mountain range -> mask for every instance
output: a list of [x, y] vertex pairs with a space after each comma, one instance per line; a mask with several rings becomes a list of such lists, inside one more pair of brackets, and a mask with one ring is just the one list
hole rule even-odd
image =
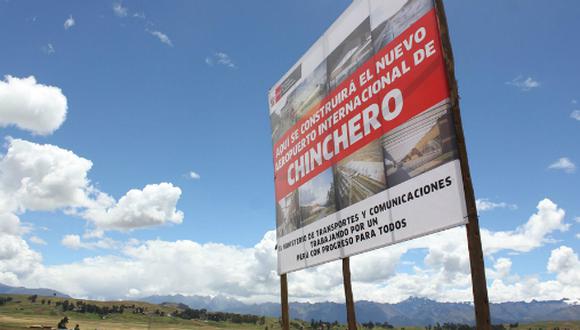
[[[469, 303], [461, 303], [439, 302], [425, 298], [412, 297], [398, 303], [380, 303], [368, 301], [358, 301], [355, 305], [357, 321], [362, 323], [371, 321], [382, 323], [386, 321], [397, 326], [424, 326], [447, 322], [454, 323], [474, 324], [474, 315], [473, 306]], [[580, 320], [580, 305], [569, 303], [563, 300], [494, 303], [490, 304], [492, 323], [525, 323], [543, 321], [561, 321]], [[216, 311], [276, 317], [280, 317], [280, 303], [270, 303], [248, 304], [235, 299], [219, 295], [214, 297], [204, 296], [167, 295], [145, 297], [138, 300], [156, 304], [170, 303], [179, 304], [184, 304], [194, 309], [205, 309], [209, 311]], [[290, 317], [307, 321], [314, 319], [330, 322], [338, 321], [346, 324], [346, 313], [344, 304], [331, 302], [309, 303], [301, 303], [295, 302], [290, 304]], [[0, 283], [0, 294], [18, 294], [61, 297], [70, 299], [70, 296], [54, 290], [42, 288], [36, 289], [8, 286]]]
[[22, 287], [14, 287], [6, 285], [0, 283], [0, 294], [18, 294], [29, 295], [48, 296], [52, 296], [64, 298], [72, 298], [67, 295], [57, 291], [50, 289], [41, 288], [33, 289]]
[[[474, 324], [474, 311], [471, 303], [459, 303], [439, 302], [424, 298], [412, 297], [398, 303], [380, 303], [368, 301], [360, 301], [355, 304], [357, 322], [386, 322], [398, 326], [425, 326], [448, 322], [453, 323]], [[518, 322], [523, 323], [552, 320], [559, 321], [580, 320], [580, 305], [567, 303], [566, 300], [538, 301], [534, 300], [530, 302], [510, 302], [489, 304], [493, 324]], [[197, 296], [169, 295], [171, 296], [151, 296], [140, 299], [152, 303], [182, 303], [194, 309], [205, 309], [211, 311], [217, 311], [280, 317], [280, 304], [274, 303], [246, 304], [235, 299], [222, 296], [211, 297]], [[346, 323], [345, 304], [329, 302], [313, 303], [295, 303], [290, 303], [290, 317], [305, 320], [319, 320], [331, 322], [336, 321]]]

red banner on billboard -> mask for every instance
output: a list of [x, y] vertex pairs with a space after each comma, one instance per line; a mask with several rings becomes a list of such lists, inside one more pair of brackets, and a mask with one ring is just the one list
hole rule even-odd
[[432, 10], [425, 15], [361, 66], [337, 87], [321, 102], [315, 106], [279, 140], [274, 145], [274, 161], [276, 181], [276, 197], [278, 201], [298, 187], [339, 161], [416, 115], [448, 97], [448, 89], [444, 64], [441, 52], [435, 12]]

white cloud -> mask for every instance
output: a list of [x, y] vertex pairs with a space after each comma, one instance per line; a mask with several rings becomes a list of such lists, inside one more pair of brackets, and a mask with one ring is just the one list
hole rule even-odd
[[2, 212], [0, 215], [0, 233], [8, 234], [17, 236], [23, 233], [23, 229], [21, 226], [19, 218], [15, 215], [9, 212]]
[[[64, 265], [42, 266], [36, 258], [17, 275], [9, 268], [0, 269], [0, 279], [6, 278], [20, 285], [51, 288], [79, 297], [106, 298], [132, 298], [157, 294], [226, 295], [248, 302], [279, 301], [279, 278], [276, 273], [275, 231], [268, 231], [257, 245], [249, 248], [216, 243], [201, 244], [190, 240], [169, 241], [155, 240], [140, 242], [133, 239], [122, 246], [116, 242], [120, 255], [103, 255]], [[412, 296], [426, 297], [442, 301], [468, 301], [472, 299], [465, 228], [458, 227], [452, 229], [363, 254], [351, 257], [353, 287], [357, 300], [372, 300], [382, 302], [397, 302]], [[544, 281], [533, 275], [522, 277], [512, 273], [512, 260], [499, 257], [488, 271], [489, 278], [493, 281], [490, 287], [490, 299], [495, 302], [538, 299], [560, 299], [564, 297], [580, 297], [577, 279], [578, 256], [568, 248], [561, 247], [552, 252], [547, 268], [556, 278]], [[563, 223], [564, 211], [546, 198], [538, 203], [538, 211], [531, 216], [528, 221], [512, 231], [497, 232], [481, 229], [484, 249], [488, 255], [502, 250], [529, 251], [549, 241], [549, 234], [556, 230], [564, 230], [568, 227]], [[340, 260], [289, 274], [289, 289], [294, 301], [342, 301], [344, 297]], [[427, 251], [422, 267], [415, 266], [411, 272], [396, 271], [402, 259], [411, 250]], [[97, 248], [98, 241], [83, 241], [79, 235], [71, 235], [65, 241], [72, 248]], [[521, 243], [522, 235], [534, 243]], [[113, 272], [102, 272], [111, 268]]]
[[441, 271], [442, 275], [443, 275], [450, 280], [455, 280], [456, 276], [460, 274], [469, 274], [469, 265], [468, 258], [465, 257], [466, 245], [462, 244], [457, 244], [451, 241], [446, 241], [439, 245], [429, 248], [429, 252], [425, 258], [425, 264]]
[[572, 99], [571, 102], [571, 104], [577, 104], [578, 102], [576, 99]]
[[75, 21], [71, 14], [68, 19], [65, 20], [64, 25], [64, 29], [67, 30], [74, 26], [75, 25]]
[[31, 236], [28, 240], [32, 243], [39, 245], [47, 245], [46, 241], [41, 238], [37, 236]]
[[55, 53], [55, 49], [51, 42], [46, 45], [41, 47], [41, 49], [45, 54], [50, 55]]
[[121, 3], [114, 3], [112, 7], [114, 14], [119, 17], [126, 17], [128, 14], [128, 10], [125, 6], [124, 8]]
[[44, 145], [18, 139], [8, 139], [8, 149], [5, 155], [0, 158], [0, 211], [7, 213], [22, 213], [26, 211], [44, 211], [65, 210], [68, 214], [82, 216], [93, 224], [92, 235], [87, 234], [87, 238], [97, 238], [102, 235], [102, 230], [128, 230], [170, 223], [180, 224], [183, 219], [183, 212], [176, 210], [176, 205], [181, 195], [181, 190], [170, 183], [152, 184], [145, 186], [143, 190], [131, 189], [117, 202], [110, 196], [93, 187], [88, 178], [88, 173], [92, 166], [92, 162], [69, 151], [53, 145]]
[[[25, 281], [30, 286], [49, 287], [79, 296], [110, 297], [134, 296], [137, 290], [143, 295], [167, 293], [196, 293], [206, 295], [216, 295], [221, 293], [238, 297], [247, 297], [263, 295], [273, 300], [276, 296], [276, 289], [278, 285], [278, 277], [275, 272], [274, 232], [268, 232], [258, 244], [251, 248], [243, 248], [214, 243], [201, 244], [190, 241], [169, 242], [157, 240], [146, 242], [142, 245], [126, 247], [123, 251], [123, 257], [108, 256], [88, 258], [80, 262], [65, 265], [45, 267], [34, 274]], [[72, 246], [81, 246], [80, 238], [76, 237], [72, 240]], [[109, 272], [103, 272], [103, 268], [113, 270]]]
[[[557, 280], [550, 280], [542, 281], [536, 276], [529, 276], [521, 278], [517, 281], [494, 280], [488, 289], [489, 297], [494, 302], [524, 301], [529, 302], [533, 300], [557, 300], [565, 298], [570, 298], [572, 302], [575, 302], [580, 294], [579, 286], [573, 286], [565, 284]], [[472, 299], [471, 297], [465, 300]]]
[[[580, 262], [577, 255], [572, 248], [565, 246], [561, 246], [557, 249], [552, 250], [548, 263], [547, 268], [549, 272], [557, 274], [558, 281], [564, 284], [577, 286], [580, 290]], [[580, 295], [573, 298], [580, 298]]]
[[68, 248], [77, 250], [80, 249], [119, 249], [122, 245], [118, 242], [109, 238], [105, 238], [93, 241], [87, 241], [89, 242], [82, 241], [79, 235], [72, 234], [68, 234], [63, 237], [61, 241], [62, 245]]
[[146, 185], [143, 190], [133, 189], [129, 191], [115, 204], [109, 207], [100, 207], [98, 206], [87, 209], [83, 216], [87, 219], [93, 222], [98, 229], [111, 230], [128, 230], [170, 223], [178, 224], [182, 222], [183, 218], [183, 212], [176, 210], [176, 205], [181, 195], [181, 189], [172, 185], [171, 183], [161, 183]]
[[519, 76], [515, 78], [511, 81], [505, 83], [507, 84], [516, 87], [522, 91], [528, 91], [532, 89], [537, 88], [540, 86], [540, 82], [531, 77], [524, 78], [523, 76]]
[[570, 118], [580, 121], [580, 110], [575, 110], [571, 112], [570, 117]]
[[[357, 282], [374, 283], [382, 282], [396, 274], [396, 267], [399, 263], [400, 259], [408, 250], [408, 248], [404, 246], [393, 246], [386, 250], [377, 250], [351, 258], [352, 275], [356, 280]], [[377, 267], [378, 263], [382, 265], [381, 267]], [[341, 275], [338, 280], [342, 280]]]
[[19, 139], [8, 139], [8, 149], [5, 155], [0, 160], [0, 209], [22, 212], [26, 210], [43, 211], [49, 211], [67, 207], [79, 207], [91, 204], [88, 196], [91, 189], [87, 175], [92, 166], [92, 162], [76, 155], [72, 152], [52, 145], [44, 144], [38, 144]]
[[155, 31], [145, 30], [148, 32], [152, 35], [156, 37], [163, 43], [171, 47], [173, 47], [172, 41], [170, 39], [167, 35], [159, 31]]
[[578, 217], [575, 217], [575, 221], [578, 223], [580, 223], [580, 216], [576, 216]]
[[223, 52], [216, 52], [211, 56], [209, 56], [205, 58], [205, 63], [210, 66], [212, 66], [215, 64], [222, 65], [231, 68], [236, 68], [236, 66], [232, 58], [227, 54]]
[[518, 227], [512, 231], [500, 231], [494, 232], [484, 229], [481, 230], [483, 248], [486, 253], [491, 254], [503, 250], [510, 250], [520, 252], [528, 252], [546, 243], [551, 241], [549, 235], [555, 231], [568, 231], [569, 225], [564, 223], [565, 211], [548, 199], [544, 199], [538, 203], [536, 213], [532, 215], [526, 223]]
[[504, 202], [493, 202], [486, 198], [481, 198], [483, 199], [477, 199], [476, 202], [476, 206], [478, 211], [480, 212], [492, 210], [499, 208], [505, 208], [513, 210], [517, 209], [517, 205]]
[[83, 234], [83, 238], [85, 239], [98, 238], [103, 238], [104, 234], [105, 234], [103, 230], [99, 229], [91, 229], [93, 230], [88, 230]]
[[67, 109], [67, 99], [63, 94], [60, 88], [37, 83], [35, 77], [19, 78], [8, 75], [3, 81], [0, 81], [0, 127], [4, 127], [12, 125], [39, 135], [47, 135], [52, 133], [61, 126], [66, 117]]
[[81, 247], [81, 243], [80, 236], [78, 235], [74, 235], [70, 234], [64, 236], [61, 241], [61, 244], [66, 247], [73, 249], [78, 249]]
[[201, 178], [199, 174], [193, 171], [190, 171], [188, 175], [189, 178], [195, 180], [196, 180]]
[[561, 170], [562, 170], [567, 173], [574, 173], [576, 170], [576, 166], [570, 159], [566, 157], [561, 157], [563, 158], [560, 158], [556, 161], [548, 166], [548, 169]]
[[486, 276], [491, 279], [502, 279], [507, 278], [510, 273], [512, 265], [512, 261], [508, 258], [500, 258], [495, 261], [495, 262], [493, 266], [493, 269], [486, 269]]
[[142, 19], [146, 19], [146, 16], [144, 12], [136, 12], [138, 13], [134, 13], [133, 16], [135, 18]]
[[236, 67], [231, 58], [228, 54], [221, 52], [216, 52], [215, 55], [217, 59], [217, 63], [220, 64], [224, 65], [231, 68], [235, 68]]
[[24, 240], [17, 236], [0, 233], [0, 278], [11, 277], [23, 278], [29, 275], [41, 265], [42, 259], [40, 254], [32, 250]]

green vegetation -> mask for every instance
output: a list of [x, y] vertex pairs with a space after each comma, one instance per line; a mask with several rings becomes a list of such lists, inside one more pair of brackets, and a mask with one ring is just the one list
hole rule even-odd
[[[55, 328], [64, 317], [68, 317], [67, 328], [72, 329], [78, 324], [81, 330], [108, 329], [136, 330], [141, 329], [166, 329], [170, 330], [195, 329], [211, 330], [216, 329], [228, 329], [241, 330], [264, 329], [275, 330], [280, 328], [277, 318], [263, 318], [255, 316], [250, 317], [229, 313], [206, 313], [206, 315], [214, 319], [219, 317], [219, 321], [208, 318], [202, 319], [184, 319], [173, 314], [182, 314], [189, 309], [182, 305], [168, 304], [158, 305], [134, 301], [97, 301], [48, 297], [17, 295], [0, 295], [0, 329], [5, 330], [28, 329], [32, 326], [50, 326]], [[224, 320], [223, 315], [228, 315]]]
[[[151, 329], [181, 330], [188, 329], [219, 330], [281, 330], [280, 320], [277, 318], [208, 311], [192, 309], [182, 304], [164, 304], [158, 305], [134, 301], [96, 301], [65, 298], [18, 295], [0, 295], [0, 329], [5, 330], [29, 329], [33, 326], [49, 326], [54, 329], [66, 316], [68, 320], [67, 327], [73, 330], [77, 324], [81, 330], [106, 329], [132, 330]], [[580, 330], [580, 320], [571, 322], [541, 322], [530, 324], [507, 324], [493, 327], [494, 329], [537, 330]], [[387, 322], [379, 323], [368, 322], [359, 325], [359, 330], [385, 330], [389, 329], [402, 330], [465, 330], [474, 328], [465, 325], [457, 324], [439, 324], [429, 327], [394, 327]], [[345, 330], [346, 326], [337, 322], [291, 320], [291, 330]]]

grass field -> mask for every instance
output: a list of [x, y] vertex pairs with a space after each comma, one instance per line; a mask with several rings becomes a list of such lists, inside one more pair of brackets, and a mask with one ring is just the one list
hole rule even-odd
[[[244, 323], [222, 322], [203, 320], [186, 320], [168, 315], [183, 309], [176, 305], [158, 305], [134, 301], [110, 301], [106, 302], [48, 297], [38, 297], [35, 302], [28, 300], [29, 296], [21, 295], [0, 295], [0, 298], [12, 297], [12, 301], [0, 306], [0, 330], [17, 330], [28, 329], [32, 326], [38, 325], [55, 327], [65, 315], [69, 318], [68, 328], [73, 329], [75, 325], [79, 324], [81, 330], [130, 330], [153, 329], [179, 330], [188, 329], [219, 330], [223, 329], [240, 330], [281, 330], [278, 318], [265, 318], [264, 323]], [[113, 313], [103, 316], [93, 313], [83, 313], [71, 311], [62, 312], [62, 306], [56, 307], [57, 303], [61, 303], [66, 300], [75, 304], [80, 301], [102, 307], [111, 307], [115, 305], [135, 306], [127, 307], [123, 313]], [[510, 329], [525, 330], [546, 330], [559, 329], [580, 330], [580, 321], [572, 321], [570, 322], [542, 322], [527, 324], [521, 324], [516, 328]], [[290, 329], [297, 330], [311, 330], [310, 323], [293, 319]], [[345, 324], [339, 324], [329, 329], [325, 327], [324, 330], [346, 330]], [[423, 327], [407, 327], [403, 328], [395, 328], [395, 330], [417, 330], [426, 329]], [[372, 330], [383, 330], [385, 329], [376, 327]], [[135, 309], [139, 309], [140, 313], [134, 313]], [[359, 329], [364, 330], [360, 325]]]
[[580, 321], [560, 321], [554, 322], [548, 321], [546, 322], [539, 322], [519, 325], [519, 327], [511, 329], [524, 330], [551, 330], [555, 329], [564, 330], [568, 329], [573, 330], [580, 330]]
[[[69, 319], [68, 328], [73, 328], [77, 323], [82, 330], [89, 329], [107, 330], [112, 329], [126, 330], [149, 329], [166, 329], [170, 330], [193, 329], [203, 329], [207, 330], [222, 329], [247, 330], [268, 328], [272, 330], [281, 328], [276, 324], [278, 319], [267, 318], [264, 325], [238, 323], [195, 320], [188, 320], [167, 316], [176, 310], [181, 310], [176, 306], [166, 306], [150, 304], [142, 302], [125, 301], [119, 302], [114, 301], [106, 302], [82, 300], [85, 302], [99, 306], [130, 305], [143, 309], [144, 313], [134, 314], [132, 308], [127, 309], [123, 314], [116, 313], [107, 315], [103, 318], [95, 313], [62, 312], [61, 307], [56, 307], [56, 303], [65, 301], [74, 302], [79, 300], [50, 297], [38, 297], [35, 303], [28, 300], [28, 296], [16, 295], [9, 295], [13, 300], [0, 307], [0, 330], [27, 329], [34, 325], [40, 325], [56, 327], [59, 321], [66, 315]], [[165, 317], [155, 313], [157, 310], [165, 313]], [[40, 302], [45, 299], [44, 305]], [[46, 304], [49, 299], [51, 304]]]

